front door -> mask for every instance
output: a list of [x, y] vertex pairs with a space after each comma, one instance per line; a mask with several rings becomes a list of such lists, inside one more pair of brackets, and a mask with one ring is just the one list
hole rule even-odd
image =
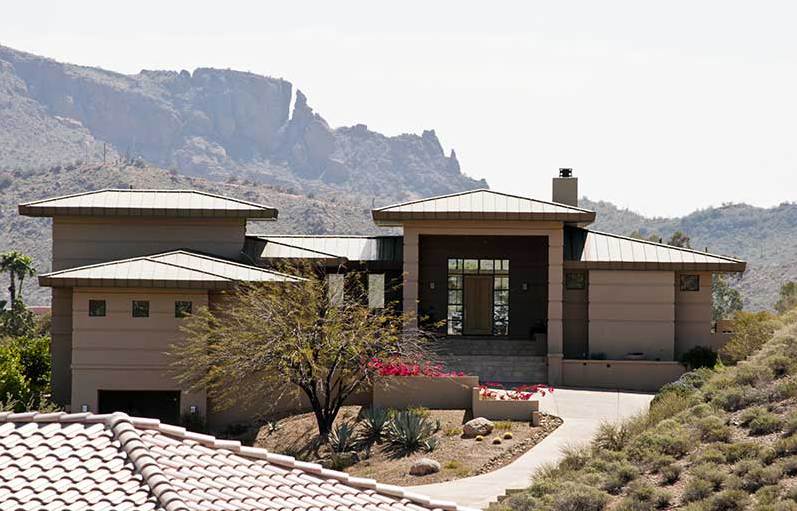
[[463, 333], [466, 335], [492, 335], [493, 290], [493, 275], [464, 275], [464, 329]]

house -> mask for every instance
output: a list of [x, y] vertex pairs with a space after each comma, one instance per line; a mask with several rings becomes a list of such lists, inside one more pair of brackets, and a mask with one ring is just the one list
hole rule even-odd
[[53, 217], [53, 272], [39, 276], [40, 285], [53, 287], [53, 398], [74, 410], [106, 412], [121, 410], [171, 419], [185, 412], [206, 413], [206, 397], [185, 392], [170, 378], [164, 350], [179, 334], [180, 317], [202, 305], [223, 307], [223, 294], [241, 280], [280, 284], [298, 278], [275, 271], [284, 261], [311, 260], [324, 268], [334, 287], [353, 269], [367, 272], [370, 306], [379, 307], [395, 304], [438, 335], [434, 347], [450, 368], [478, 375], [482, 380], [652, 390], [684, 372], [678, 358], [695, 346], [721, 347], [728, 334], [712, 331], [712, 273], [744, 271], [746, 263], [733, 258], [590, 230], [596, 213], [578, 207], [578, 180], [565, 168], [554, 180], [551, 202], [483, 189], [382, 207], [371, 212], [376, 225], [401, 229], [402, 233], [379, 236], [280, 236], [247, 232], [247, 219], [276, 221], [278, 213], [274, 208], [195, 191], [165, 190], [106, 190], [21, 204], [20, 214]]
[[249, 511], [311, 509], [409, 511], [466, 511], [452, 502], [434, 500], [396, 486], [380, 484], [370, 479], [360, 478], [257, 448], [243, 446], [237, 441], [223, 440], [161, 423], [157, 420], [132, 417], [119, 413], [109, 415], [52, 413], [0, 413], [0, 499], [3, 509], [42, 510], [69, 509], [159, 511], [226, 510]]

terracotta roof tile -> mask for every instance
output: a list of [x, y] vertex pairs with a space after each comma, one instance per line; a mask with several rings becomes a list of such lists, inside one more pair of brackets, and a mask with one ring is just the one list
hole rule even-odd
[[429, 511], [464, 511], [452, 502], [436, 501], [392, 485], [381, 485], [370, 479], [359, 478], [256, 448], [242, 446], [237, 442], [194, 433], [150, 419], [132, 418], [124, 414], [101, 415], [85, 414], [17, 414], [1, 413], [0, 418], [0, 509], [92, 509], [177, 511], [182, 510], [206, 510]]

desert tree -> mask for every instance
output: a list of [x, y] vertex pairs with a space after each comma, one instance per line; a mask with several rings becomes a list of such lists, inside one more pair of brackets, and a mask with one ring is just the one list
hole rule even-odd
[[421, 330], [404, 327], [413, 319], [397, 311], [395, 307], [370, 308], [362, 274], [349, 273], [342, 279], [325, 279], [321, 270], [309, 264], [280, 269], [287, 273], [304, 276], [300, 281], [275, 284], [243, 284], [226, 294], [223, 306], [201, 308], [184, 320], [181, 339], [170, 348], [173, 369], [178, 381], [192, 390], [205, 390], [212, 405], [218, 409], [243, 406], [267, 410], [270, 405], [296, 394], [297, 389], [306, 397], [315, 416], [320, 437], [327, 439], [340, 409], [349, 397], [368, 386], [376, 374], [372, 362], [385, 359], [428, 360], [426, 335]]
[[789, 281], [782, 285], [779, 291], [779, 297], [774, 307], [777, 312], [782, 314], [796, 307], [797, 307], [797, 282]]
[[731, 286], [730, 279], [735, 279], [737, 283], [740, 277], [730, 277], [726, 274], [720, 273], [715, 273], [712, 277], [712, 311], [714, 320], [719, 320], [732, 317], [735, 313], [743, 309], [743, 300], [740, 292]]
[[667, 244], [675, 247], [691, 249], [691, 238], [681, 230], [675, 231], [667, 242]]

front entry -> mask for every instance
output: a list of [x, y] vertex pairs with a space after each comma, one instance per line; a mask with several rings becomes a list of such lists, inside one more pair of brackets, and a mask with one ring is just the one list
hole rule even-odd
[[464, 317], [464, 335], [492, 335], [493, 295], [494, 279], [492, 275], [464, 275], [464, 302], [465, 306]]

